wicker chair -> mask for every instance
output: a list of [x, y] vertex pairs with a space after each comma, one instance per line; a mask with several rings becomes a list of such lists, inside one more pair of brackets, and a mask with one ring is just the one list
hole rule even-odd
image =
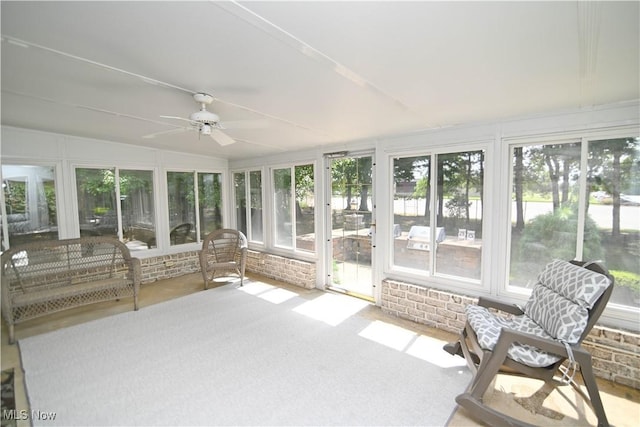
[[[465, 310], [467, 321], [458, 341], [445, 345], [444, 349], [450, 353], [464, 357], [474, 376], [465, 393], [456, 397], [457, 403], [468, 410], [470, 415], [489, 425], [528, 425], [484, 404], [482, 398], [498, 372], [520, 375], [543, 380], [546, 387], [553, 387], [558, 384], [571, 384], [591, 405], [600, 426], [609, 425], [592, 369], [591, 356], [581, 345], [603, 311], [613, 290], [613, 277], [602, 267], [595, 263], [571, 262], [557, 260], [548, 264], [540, 274], [527, 304], [522, 308], [487, 298], [480, 298], [478, 305], [468, 305]], [[588, 394], [584, 394], [573, 378], [578, 366]], [[561, 378], [553, 379], [559, 371]]]
[[218, 273], [223, 272], [232, 272], [238, 274], [240, 278], [240, 286], [242, 286], [245, 271], [247, 248], [247, 240], [244, 234], [238, 230], [228, 229], [219, 229], [208, 234], [203, 240], [202, 245], [202, 249], [199, 254], [200, 264], [204, 282], [205, 289], [208, 289], [209, 283], [213, 281]]

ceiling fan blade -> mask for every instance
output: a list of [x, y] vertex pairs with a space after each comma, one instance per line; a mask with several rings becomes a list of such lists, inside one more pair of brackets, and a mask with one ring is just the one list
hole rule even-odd
[[222, 146], [226, 146], [235, 143], [236, 141], [218, 129], [211, 129], [210, 137], [220, 145]]
[[141, 138], [146, 139], [153, 139], [157, 137], [158, 136], [167, 135], [184, 132], [190, 131], [193, 129], [189, 128], [175, 128], [177, 129], [173, 129], [165, 131], [156, 132], [151, 134], [145, 135]]
[[193, 124], [197, 124], [199, 123], [190, 119], [176, 116], [169, 116], [161, 115], [160, 117], [162, 118], [179, 120], [186, 121]]

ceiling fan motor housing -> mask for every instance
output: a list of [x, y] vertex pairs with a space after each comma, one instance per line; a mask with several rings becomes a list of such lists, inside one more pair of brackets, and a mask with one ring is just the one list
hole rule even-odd
[[189, 117], [191, 121], [194, 121], [202, 123], [215, 124], [219, 122], [219, 116], [213, 113], [206, 110], [202, 110], [192, 113]]
[[212, 103], [213, 99], [214, 98], [210, 95], [203, 93], [197, 93], [193, 95], [194, 100], [198, 103], [204, 104], [208, 105]]

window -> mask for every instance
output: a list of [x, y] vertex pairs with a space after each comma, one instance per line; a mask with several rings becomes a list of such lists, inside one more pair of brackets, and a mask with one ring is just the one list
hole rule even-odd
[[262, 175], [261, 171], [251, 171], [249, 174], [249, 181], [250, 206], [249, 204], [251, 223], [251, 228], [249, 231], [249, 235], [250, 241], [260, 242], [264, 242], [263, 225], [263, 212], [262, 189]]
[[[262, 196], [262, 175], [261, 171], [250, 171], [246, 172], [238, 172], [234, 173], [235, 204], [236, 214], [236, 223], [239, 230], [243, 232], [251, 242], [263, 243], [263, 219]], [[249, 193], [249, 198], [246, 197]]]
[[156, 232], [153, 181], [153, 171], [128, 170], [113, 168], [98, 169], [90, 168], [75, 168], [78, 205], [79, 231], [81, 236], [93, 236], [106, 235], [120, 238], [132, 250], [144, 250], [156, 246]]
[[[215, 230], [222, 228], [223, 224], [222, 206], [222, 173], [190, 172], [167, 172], [167, 183], [169, 214], [169, 238], [170, 246], [196, 242], [196, 236], [202, 237]], [[197, 208], [196, 210], [196, 191], [198, 195]]]
[[459, 153], [443, 154], [437, 156], [437, 161], [436, 230], [437, 255], [436, 260], [436, 273], [443, 274], [480, 281], [482, 250], [483, 184], [484, 178], [484, 151], [471, 151]]
[[293, 199], [292, 192], [292, 168], [287, 168], [283, 169], [276, 169], [273, 174], [274, 186], [274, 205], [275, 245], [289, 248], [293, 248], [292, 230], [293, 226], [292, 221], [292, 205], [291, 200]]
[[300, 165], [289, 168], [274, 169], [273, 174], [274, 190], [274, 211], [275, 245], [285, 248], [298, 249], [308, 251], [315, 251], [315, 219], [314, 214], [315, 210], [314, 193], [314, 168], [312, 164]]
[[586, 198], [587, 221], [583, 238], [583, 259], [602, 259], [615, 279], [615, 287], [609, 303], [640, 308], [640, 137], [621, 138], [589, 141]]
[[153, 178], [153, 171], [129, 170], [119, 170], [120, 194], [123, 230], [123, 241], [128, 245], [130, 249], [147, 249], [155, 242], [156, 236], [156, 223]]
[[169, 236], [170, 245], [183, 244], [193, 240], [191, 238], [191, 229], [195, 230], [195, 199], [194, 176], [194, 172], [167, 172], [167, 183], [169, 214], [169, 225], [170, 229]]
[[561, 141], [545, 144], [515, 145], [511, 147], [512, 171], [512, 202], [510, 264], [509, 284], [517, 288], [527, 287], [544, 265], [553, 259], [602, 260], [614, 277], [616, 284], [610, 303], [640, 308], [640, 173], [639, 139], [635, 137], [613, 139]]
[[234, 180], [236, 220], [238, 230], [242, 231], [245, 236], [248, 236], [247, 216], [247, 205], [245, 172], [233, 173]]
[[199, 215], [200, 231], [199, 235], [202, 238], [213, 231], [222, 228], [222, 173], [198, 173]]
[[[6, 216], [6, 228], [2, 227], [2, 242], [3, 246], [25, 243], [38, 239], [58, 239], [55, 178], [55, 168], [51, 166], [17, 165], [2, 165], [2, 181], [4, 205], [2, 214]], [[8, 243], [4, 237], [8, 236]]]
[[104, 235], [117, 237], [119, 228], [116, 201], [116, 192], [115, 169], [102, 169], [76, 168], [76, 184], [78, 203], [78, 212], [80, 231], [80, 236], [93, 236]]
[[393, 265], [433, 275], [445, 275], [479, 282], [481, 274], [484, 165], [484, 151], [461, 152], [394, 158], [393, 163], [394, 184], [393, 189]]
[[581, 143], [577, 141], [568, 141], [563, 143], [514, 147], [512, 157], [512, 219], [511, 240], [510, 285], [525, 287], [532, 281], [547, 263], [554, 258], [565, 259], [574, 259], [576, 255], [578, 191], [579, 184]]

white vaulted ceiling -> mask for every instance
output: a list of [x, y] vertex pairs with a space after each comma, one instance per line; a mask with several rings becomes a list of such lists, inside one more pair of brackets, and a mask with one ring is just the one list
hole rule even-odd
[[[639, 98], [640, 2], [158, 2], [1, 2], [2, 62], [2, 124], [233, 159], [253, 157], [460, 124], [585, 107]], [[165, 115], [185, 117], [199, 108], [190, 95], [204, 91], [216, 98], [210, 107], [229, 127], [224, 131], [238, 142], [224, 147], [194, 132], [166, 134], [150, 138], [144, 136], [185, 126], [182, 122], [159, 117]]]

